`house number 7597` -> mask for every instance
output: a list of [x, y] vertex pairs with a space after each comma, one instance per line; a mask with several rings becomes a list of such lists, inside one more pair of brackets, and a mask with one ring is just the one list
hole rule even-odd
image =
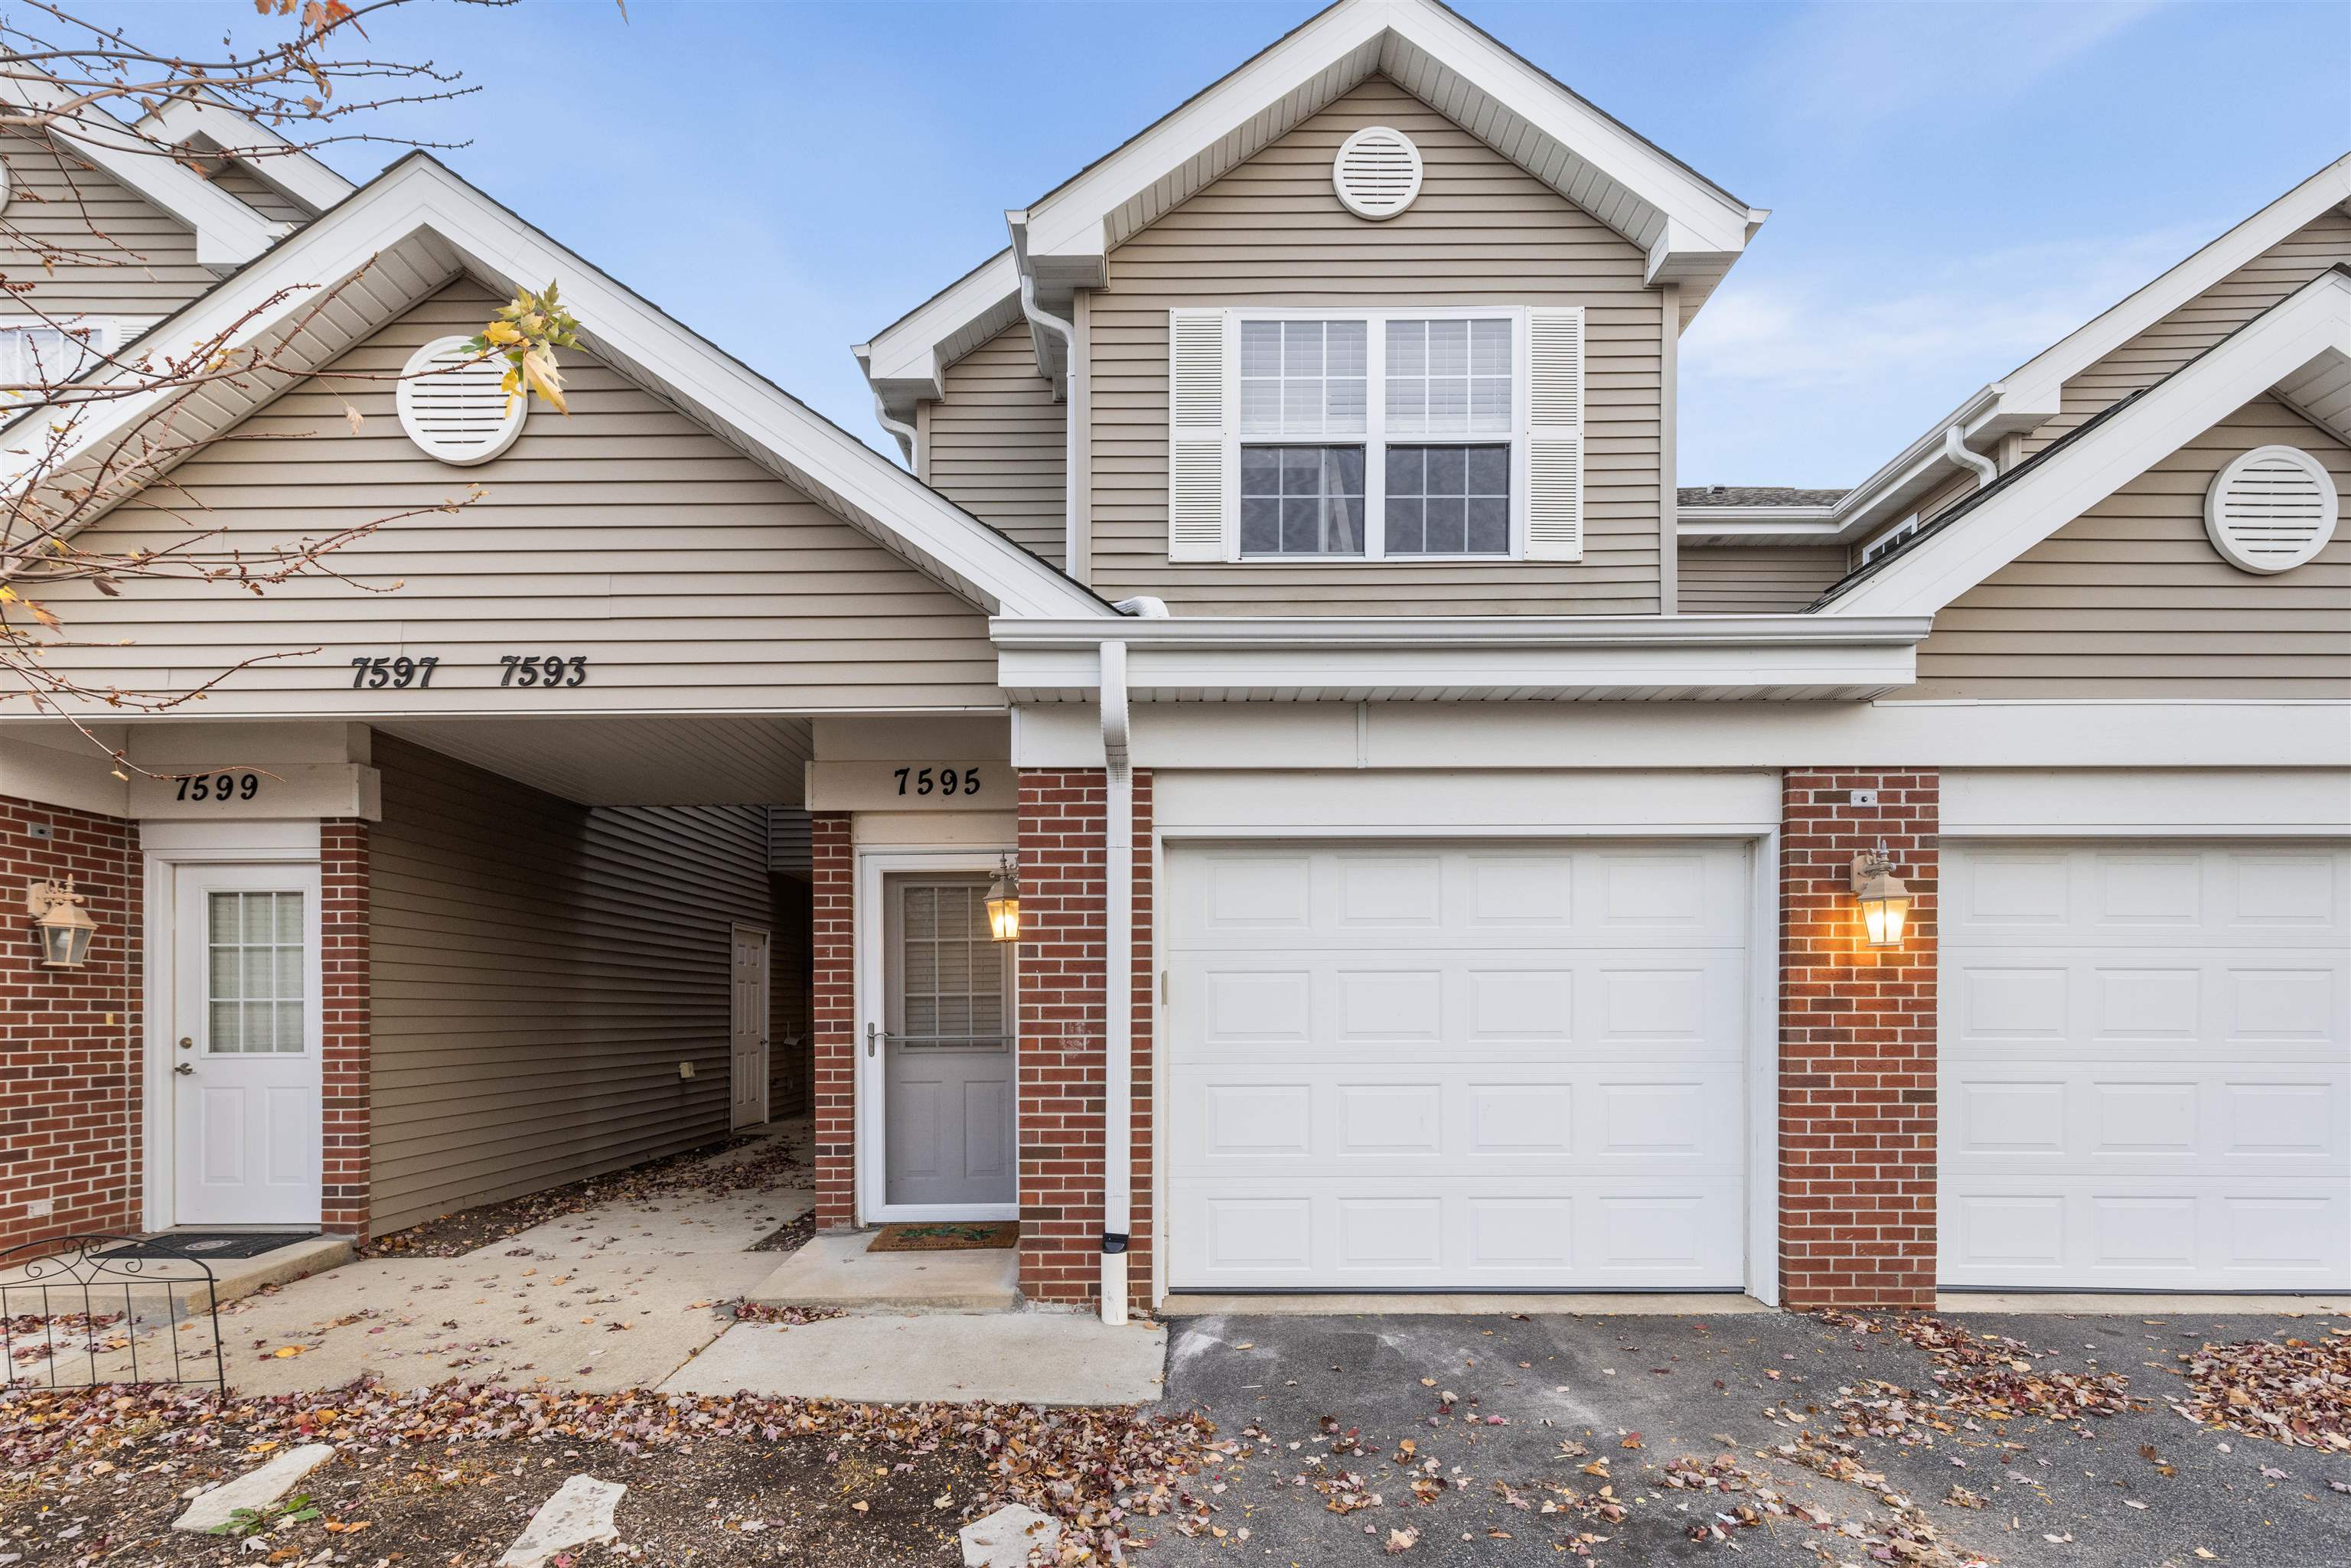
[[950, 797], [959, 795], [977, 796], [981, 790], [980, 773], [977, 767], [967, 768], [959, 772], [954, 768], [907, 767], [894, 769], [898, 796], [929, 796], [935, 793]]

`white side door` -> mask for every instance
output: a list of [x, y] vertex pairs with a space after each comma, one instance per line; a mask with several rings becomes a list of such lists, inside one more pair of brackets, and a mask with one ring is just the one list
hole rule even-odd
[[769, 1118], [769, 933], [740, 925], [733, 930], [732, 955], [730, 1071], [730, 1128], [762, 1124]]
[[174, 877], [171, 1071], [174, 1190], [172, 1216], [178, 1226], [317, 1226], [321, 1218], [322, 986], [319, 956], [319, 873], [316, 865], [183, 865]]

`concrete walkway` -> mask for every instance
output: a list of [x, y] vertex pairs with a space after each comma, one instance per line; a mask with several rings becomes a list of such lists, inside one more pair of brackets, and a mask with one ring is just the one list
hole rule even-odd
[[701, 1394], [764, 1393], [890, 1403], [988, 1401], [1072, 1406], [1148, 1403], [1161, 1396], [1167, 1332], [1155, 1324], [1110, 1328], [1093, 1315], [1033, 1311], [988, 1313], [854, 1314], [792, 1327], [740, 1323], [662, 1385], [662, 1391]]

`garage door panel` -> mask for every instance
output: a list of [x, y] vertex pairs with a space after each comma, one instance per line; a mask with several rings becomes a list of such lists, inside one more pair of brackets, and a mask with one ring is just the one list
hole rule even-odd
[[1238, 954], [1171, 951], [1170, 1014], [1187, 1059], [1254, 1060], [1271, 1049], [1289, 1060], [1618, 1060], [1634, 1049], [1650, 1060], [1740, 1061], [1745, 1022], [1746, 955], [1733, 950], [1611, 948], [1499, 956], [1481, 950], [1455, 953], [1410, 950], [1384, 956], [1356, 946], [1339, 953], [1281, 951]]
[[1538, 1290], [1558, 1288], [1563, 1279], [1587, 1288], [1728, 1288], [1739, 1281], [1725, 1277], [1722, 1259], [1738, 1257], [1742, 1222], [1740, 1179], [1732, 1174], [1663, 1191], [1640, 1176], [1540, 1180], [1450, 1176], [1427, 1181], [1309, 1176], [1271, 1194], [1253, 1181], [1222, 1178], [1185, 1183], [1170, 1208], [1170, 1269], [1180, 1284], [1194, 1289]]
[[2034, 845], [1951, 851], [1944, 867], [1950, 910], [1942, 945], [1941, 1132], [1942, 1281], [1952, 1285], [2178, 1289], [2335, 1289], [2351, 1283], [2351, 972], [2343, 906], [2351, 859], [2339, 850], [2266, 845]]
[[1944, 866], [1943, 938], [1967, 946], [2092, 943], [2268, 947], [2277, 944], [2336, 948], [2351, 927], [2351, 884], [2336, 851], [2317, 847], [2131, 846], [2088, 847], [2035, 844], [1971, 849]]
[[1170, 865], [1166, 1084], [1170, 1281], [1179, 1288], [1475, 1289], [1737, 1287], [1743, 1280], [1745, 853], [1737, 845], [1671, 845], [1250, 846], [1182, 851]]

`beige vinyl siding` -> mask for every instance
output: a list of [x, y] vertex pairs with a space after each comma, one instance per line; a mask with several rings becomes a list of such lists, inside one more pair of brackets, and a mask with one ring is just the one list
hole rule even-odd
[[[1636, 248], [1395, 84], [1377, 78], [1342, 98], [1121, 246], [1109, 258], [1110, 285], [1091, 298], [1093, 585], [1109, 599], [1152, 593], [1185, 614], [1641, 613], [1659, 609], [1661, 294], [1643, 285], [1644, 257]], [[1480, 304], [1587, 306], [1585, 556], [1580, 562], [1171, 564], [1166, 559], [1167, 310], [1176, 307], [1393, 308]], [[1383, 224], [1349, 214], [1332, 191], [1331, 163], [1346, 135], [1374, 123], [1400, 128], [1418, 144], [1426, 168], [1423, 192], [1410, 210]]]
[[[372, 1109], [371, 1218], [379, 1235], [461, 1207], [527, 1193], [714, 1141], [728, 1132], [731, 925], [768, 927], [779, 955], [806, 921], [778, 922], [768, 871], [763, 807], [584, 809], [392, 737], [377, 736], [373, 757], [382, 775], [383, 819], [369, 830]], [[805, 1040], [805, 960], [773, 964], [775, 1040], [796, 1027]], [[696, 1077], [681, 1080], [678, 1062], [693, 1061]]]
[[[382, 528], [331, 558], [350, 583], [321, 575], [288, 582], [256, 598], [216, 584], [132, 580], [115, 600], [70, 585], [48, 594], [74, 636], [130, 640], [131, 647], [59, 651], [55, 658], [145, 688], [183, 687], [250, 656], [316, 648], [235, 674], [206, 704], [212, 716], [349, 710], [352, 656], [403, 653], [441, 659], [432, 689], [401, 698], [402, 712], [511, 711], [517, 693], [497, 688], [502, 654], [585, 655], [587, 684], [544, 695], [545, 712], [808, 710], [1002, 706], [984, 615], [911, 565], [586, 354], [565, 354], [569, 418], [539, 405], [508, 453], [479, 467], [447, 467], [415, 447], [399, 425], [391, 381], [326, 378], [290, 392], [91, 530], [105, 549], [162, 548], [200, 523], [247, 549], [381, 520]], [[394, 377], [418, 345], [478, 326], [495, 299], [465, 283], [440, 293], [338, 362], [334, 369]], [[478, 484], [486, 497], [455, 514], [434, 509]], [[357, 434], [342, 419], [345, 397], [365, 415]]]
[[1037, 374], [1029, 330], [1024, 322], [1014, 325], [948, 368], [945, 375], [946, 397], [929, 406], [925, 457], [928, 483], [953, 501], [1033, 552], [1061, 567], [1066, 555], [1066, 405], [1054, 401], [1050, 382]]
[[1711, 548], [1683, 546], [1677, 553], [1678, 610], [1682, 614], [1793, 613], [1802, 612], [1846, 571], [1846, 552], [1843, 547], [1763, 547]]
[[2351, 215], [2334, 208], [2073, 377], [2062, 390], [2063, 414], [2032, 433], [2024, 444], [2027, 452], [2035, 450], [2129, 393], [2155, 384], [2337, 263], [2351, 263]]
[[1921, 497], [1915, 510], [1921, 522], [1929, 520], [1951, 505], [1970, 496], [1983, 486], [1983, 481], [1971, 470], [1963, 470], [1949, 477]]
[[30, 283], [30, 291], [0, 303], [0, 319], [40, 313], [52, 318], [87, 315], [149, 320], [170, 313], [212, 287], [217, 278], [198, 263], [195, 233], [108, 174], [35, 138], [0, 136], [0, 161], [5, 161], [9, 181], [8, 200], [0, 213], [0, 271], [13, 283]]
[[312, 214], [269, 184], [243, 162], [232, 160], [220, 166], [212, 177], [214, 184], [233, 195], [269, 221], [299, 225], [308, 221]]
[[1915, 697], [2151, 697], [2351, 698], [2351, 532], [2341, 531], [2316, 560], [2289, 572], [2267, 577], [2239, 571], [2215, 552], [2204, 531], [2206, 491], [2218, 469], [2246, 450], [2275, 442], [2313, 452], [2335, 472], [2339, 490], [2351, 491], [2351, 451], [2266, 395], [2240, 410], [1943, 609], [1918, 653]]

